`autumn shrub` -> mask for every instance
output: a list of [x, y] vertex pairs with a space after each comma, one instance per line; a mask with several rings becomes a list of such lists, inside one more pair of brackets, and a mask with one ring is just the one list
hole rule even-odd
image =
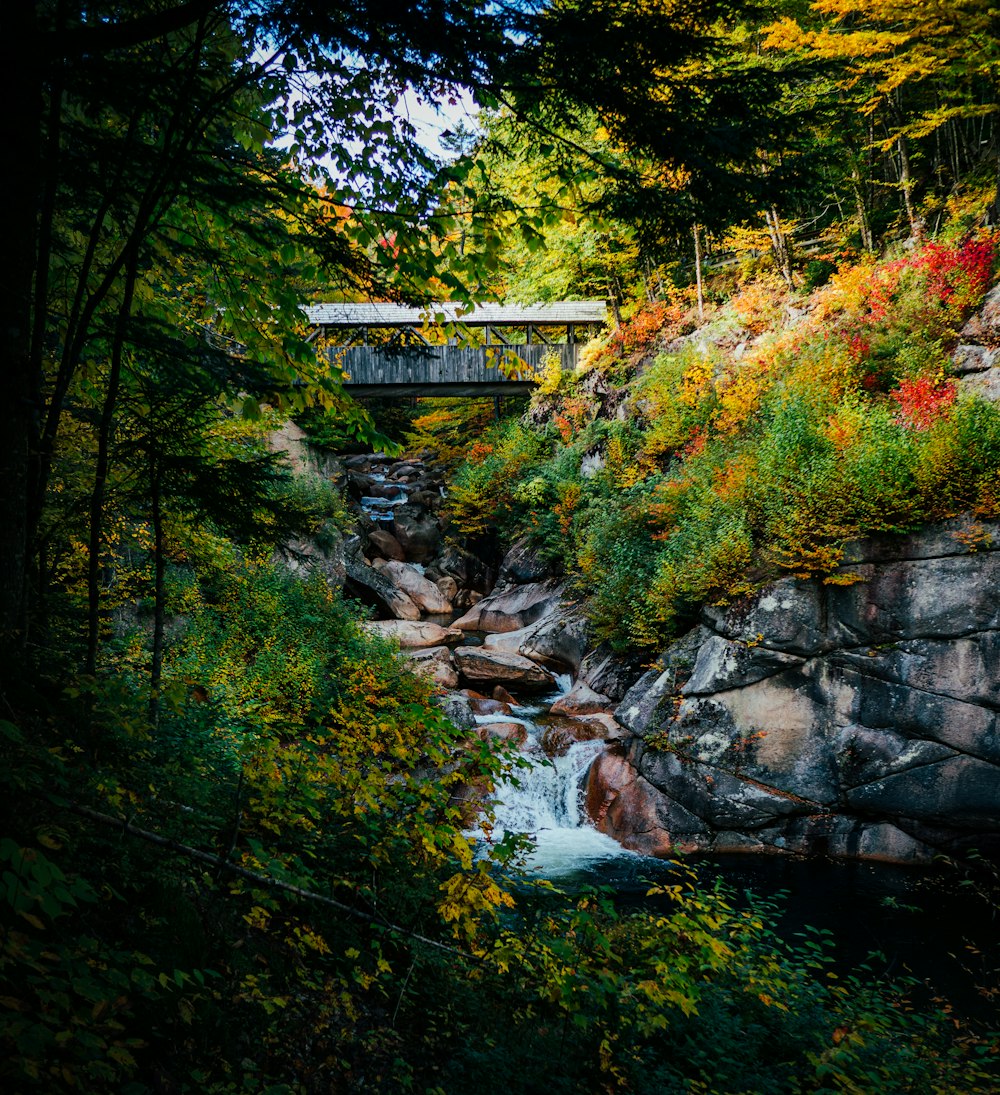
[[521, 422], [511, 419], [486, 432], [471, 450], [472, 459], [463, 464], [449, 486], [446, 508], [447, 517], [457, 529], [468, 534], [482, 533], [493, 527], [510, 527], [516, 513], [525, 511], [525, 501], [516, 494], [531, 469], [541, 463], [548, 451], [548, 446], [544, 439]]

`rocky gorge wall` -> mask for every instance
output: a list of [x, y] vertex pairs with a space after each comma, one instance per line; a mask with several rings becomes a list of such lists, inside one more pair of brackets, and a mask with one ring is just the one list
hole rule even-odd
[[[498, 568], [446, 541], [439, 517], [440, 486], [420, 463], [352, 457], [316, 471], [344, 483], [357, 517], [357, 533], [318, 557], [307, 545], [290, 545], [289, 566], [321, 567], [331, 581], [374, 605], [380, 620], [367, 626], [399, 641], [402, 656], [437, 682], [448, 714], [471, 725], [475, 703], [505, 702], [506, 688], [549, 690], [557, 673], [572, 675], [573, 685], [550, 711], [564, 720], [549, 737], [552, 752], [602, 734], [606, 747], [592, 764], [581, 789], [593, 824], [629, 848], [660, 857], [681, 849], [703, 852], [813, 853], [911, 863], [970, 848], [1000, 854], [1000, 522], [957, 519], [912, 535], [877, 537], [852, 545], [839, 569], [826, 579], [784, 579], [729, 607], [704, 607], [698, 625], [648, 666], [593, 644], [584, 613], [546, 566], [522, 544], [513, 545]], [[990, 400], [1000, 397], [1000, 285], [962, 331], [953, 369], [962, 387]], [[392, 521], [372, 521], [361, 500], [381, 495], [391, 504]], [[294, 443], [280, 442], [295, 463]]]
[[677, 642], [634, 684], [614, 713], [628, 735], [597, 760], [588, 780], [588, 804], [599, 827], [628, 846], [650, 854], [665, 855], [674, 847], [711, 852], [752, 851], [819, 852], [840, 856], [914, 862], [964, 847], [1000, 849], [1000, 523], [956, 521], [918, 535], [880, 538], [859, 543], [837, 573], [851, 585], [788, 578], [729, 608], [706, 608], [699, 626]]

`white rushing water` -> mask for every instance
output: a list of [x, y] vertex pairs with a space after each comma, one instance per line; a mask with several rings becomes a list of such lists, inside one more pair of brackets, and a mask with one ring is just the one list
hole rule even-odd
[[[518, 721], [526, 727], [528, 738], [521, 751], [529, 766], [515, 769], [510, 779], [497, 787], [495, 798], [495, 827], [491, 838], [497, 842], [508, 832], [530, 835], [535, 843], [528, 861], [528, 868], [544, 877], [558, 877], [607, 860], [634, 855], [610, 837], [596, 830], [587, 818], [583, 805], [583, 781], [591, 762], [605, 748], [602, 740], [575, 742], [564, 755], [552, 758], [546, 756], [541, 746], [543, 730], [534, 720], [540, 708], [517, 705], [512, 715], [480, 715], [477, 720], [483, 725], [493, 721]], [[571, 678], [559, 679], [560, 693], [569, 689]], [[558, 697], [549, 696], [542, 711]]]

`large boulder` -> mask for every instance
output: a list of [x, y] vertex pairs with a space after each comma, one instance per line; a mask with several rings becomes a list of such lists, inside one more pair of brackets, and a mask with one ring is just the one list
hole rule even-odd
[[525, 584], [543, 581], [553, 576], [554, 570], [552, 563], [542, 557], [534, 550], [529, 547], [526, 538], [515, 542], [506, 553], [501, 564], [498, 577], [498, 585], [502, 587], [513, 584]]
[[376, 528], [368, 534], [368, 540], [373, 550], [387, 560], [405, 561], [405, 554], [402, 547], [397, 539], [392, 533], [385, 529]]
[[438, 551], [441, 541], [441, 530], [437, 519], [417, 508], [405, 504], [395, 508], [394, 523], [395, 536], [402, 547], [408, 561], [420, 563], [430, 562]]
[[422, 675], [430, 678], [436, 684], [445, 689], [454, 689], [458, 683], [458, 674], [453, 665], [450, 650], [443, 646], [408, 651], [406, 657], [411, 668]]
[[469, 680], [478, 681], [516, 684], [521, 687], [541, 688], [554, 686], [554, 678], [540, 666], [519, 654], [487, 649], [483, 647], [460, 647], [455, 650], [455, 662], [460, 672]]
[[[910, 862], [967, 846], [1000, 850], [1000, 526], [1000, 522], [953, 521], [918, 536], [875, 538], [854, 546], [841, 570], [845, 585], [785, 578], [735, 606], [705, 609], [702, 623], [631, 688], [615, 715], [633, 735], [625, 759], [654, 793], [658, 824], [677, 842], [707, 850], [753, 849], [807, 851]], [[601, 825], [620, 840], [629, 814], [606, 807]]]
[[417, 620], [420, 616], [420, 610], [408, 596], [377, 569], [368, 565], [362, 554], [360, 537], [352, 536], [344, 543], [344, 560], [346, 576], [345, 588], [348, 593], [398, 619]]
[[394, 640], [404, 649], [438, 647], [448, 640], [450, 632], [436, 623], [428, 621], [415, 621], [392, 620], [388, 621], [369, 621], [362, 625], [370, 633]]
[[444, 596], [436, 584], [425, 577], [412, 565], [389, 559], [380, 570], [424, 612], [430, 614], [445, 614], [451, 612], [451, 603]]
[[479, 630], [491, 632], [509, 632], [519, 630], [549, 614], [558, 606], [562, 596], [562, 587], [558, 582], [549, 581], [514, 587], [494, 593], [477, 602], [467, 613], [455, 622], [455, 626], [465, 630]]

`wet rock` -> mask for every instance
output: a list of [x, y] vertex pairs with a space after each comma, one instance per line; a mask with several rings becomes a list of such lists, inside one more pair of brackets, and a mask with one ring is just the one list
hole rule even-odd
[[492, 692], [492, 698], [496, 700], [510, 704], [516, 703], [516, 701], [512, 695], [504, 688], [500, 685], [496, 685]]
[[344, 457], [344, 463], [346, 468], [352, 471], [363, 473], [368, 473], [371, 469], [371, 461], [369, 456], [364, 454], [357, 454]]
[[[660, 815], [662, 798], [637, 772], [628, 760], [625, 752], [619, 745], [613, 745], [595, 759], [588, 771], [585, 790], [585, 810], [597, 829], [617, 840], [629, 849], [653, 856], [669, 856], [678, 845], [683, 846], [685, 840], [673, 840], [670, 830], [665, 829]], [[692, 817], [690, 821], [691, 835], [705, 833], [705, 825]]]
[[473, 712], [477, 715], [504, 714], [512, 714], [512, 710], [511, 705], [503, 701], [484, 697], [470, 696], [470, 702]]
[[608, 697], [595, 692], [582, 681], [578, 681], [568, 692], [553, 703], [550, 710], [552, 714], [581, 715], [608, 711], [614, 706], [612, 700]]
[[541, 745], [544, 752], [551, 757], [561, 756], [568, 752], [572, 745], [579, 742], [603, 739], [605, 735], [605, 728], [600, 724], [581, 719], [566, 717], [547, 717], [542, 720], [544, 727], [541, 738]]
[[537, 688], [553, 686], [554, 681], [551, 675], [535, 663], [519, 655], [500, 651], [492, 651], [481, 648], [460, 647], [455, 650], [455, 661], [460, 671], [467, 679], [492, 682], [510, 683]]
[[511, 744], [519, 748], [527, 742], [527, 729], [522, 723], [514, 721], [491, 721], [479, 724], [479, 732], [483, 739], [489, 738]]
[[438, 647], [446, 641], [448, 633], [446, 629], [435, 623], [426, 621], [389, 620], [391, 621], [369, 621], [363, 624], [363, 628], [373, 634], [394, 640], [404, 649]]

